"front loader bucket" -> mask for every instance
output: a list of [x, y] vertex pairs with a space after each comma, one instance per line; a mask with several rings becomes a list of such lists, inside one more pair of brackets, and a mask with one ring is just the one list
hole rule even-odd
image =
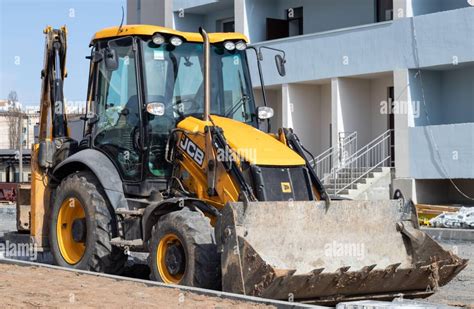
[[404, 205], [401, 201], [333, 201], [327, 208], [325, 202], [267, 202], [227, 203], [216, 225], [216, 237], [221, 254], [223, 291], [270, 298], [309, 301], [322, 304], [363, 298], [390, 299], [402, 294], [406, 297], [424, 297], [430, 295], [439, 287], [447, 283], [467, 265], [467, 261], [445, 250], [427, 235], [415, 227], [411, 204]]

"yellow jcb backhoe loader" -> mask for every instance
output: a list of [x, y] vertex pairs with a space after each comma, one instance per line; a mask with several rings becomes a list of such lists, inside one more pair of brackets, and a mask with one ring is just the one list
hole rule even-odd
[[[278, 134], [266, 133], [272, 110], [265, 105], [256, 108], [246, 53], [256, 52], [262, 86], [263, 80], [261, 73], [262, 50], [247, 46], [247, 39], [239, 33], [188, 33], [151, 25], [129, 25], [104, 29], [96, 33], [91, 42], [90, 69], [87, 110], [82, 141], [69, 138], [62, 94], [62, 84], [65, 76], [66, 30], [46, 28], [46, 44], [39, 143], [34, 146], [31, 217], [32, 223], [31, 235], [40, 248], [51, 251], [56, 264], [74, 268], [119, 274], [126, 261], [128, 251], [148, 252], [152, 279], [167, 283], [187, 285], [272, 298], [329, 303], [360, 298], [389, 299], [402, 293], [407, 297], [425, 297], [448, 282], [467, 265], [466, 261], [445, 250], [418, 228], [413, 204], [401, 200], [383, 201], [355, 201], [330, 199], [304, 153], [304, 148], [292, 130], [280, 129]], [[280, 76], [285, 74], [285, 55], [279, 51], [275, 59]]]

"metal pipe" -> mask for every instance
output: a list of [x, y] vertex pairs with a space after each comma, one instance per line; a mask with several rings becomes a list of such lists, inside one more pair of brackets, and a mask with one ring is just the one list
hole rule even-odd
[[210, 120], [209, 116], [210, 112], [210, 44], [208, 35], [206, 31], [200, 26], [199, 31], [203, 39], [204, 59], [204, 71], [203, 75], [204, 79], [204, 111], [203, 120], [208, 121]]

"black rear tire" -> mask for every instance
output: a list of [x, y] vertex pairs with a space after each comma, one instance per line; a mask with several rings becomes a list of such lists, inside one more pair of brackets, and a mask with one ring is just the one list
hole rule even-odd
[[[209, 218], [198, 212], [192, 211], [186, 207], [179, 211], [172, 212], [161, 217], [153, 228], [152, 235], [149, 245], [150, 252], [148, 261], [151, 273], [151, 279], [157, 281], [217, 290], [221, 290], [221, 280], [220, 257], [217, 251], [213, 227], [211, 226]], [[181, 245], [181, 249], [184, 254], [183, 270], [180, 279], [176, 282], [170, 282], [163, 273], [163, 269], [159, 266], [160, 260], [158, 249], [161, 241], [163, 241], [168, 235], [174, 235]]]
[[[116, 220], [110, 207], [100, 184], [94, 175], [89, 172], [80, 172], [71, 175], [64, 179], [57, 188], [53, 197], [50, 221], [50, 226], [49, 241], [54, 261], [56, 265], [78, 269], [115, 274], [121, 274], [127, 260], [127, 257], [121, 249], [111, 245], [110, 240], [117, 235], [117, 227]], [[59, 243], [58, 234], [58, 217], [60, 210], [64, 203], [73, 198], [80, 203], [83, 209], [85, 217], [82, 222], [85, 222], [85, 239], [81, 241], [85, 246], [82, 256], [79, 261], [73, 263], [62, 255]]]

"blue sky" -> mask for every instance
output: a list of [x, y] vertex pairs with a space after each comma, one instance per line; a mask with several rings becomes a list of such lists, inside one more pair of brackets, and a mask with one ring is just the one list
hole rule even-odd
[[126, 0], [0, 0], [0, 99], [6, 99], [10, 90], [15, 90], [21, 103], [25, 105], [39, 105], [41, 83], [40, 74], [43, 65], [44, 39], [43, 30], [47, 24], [57, 28], [65, 24], [68, 28], [68, 52], [66, 65], [68, 74], [65, 83], [65, 96], [68, 101], [84, 101], [86, 97], [89, 63], [85, 56], [90, 55], [89, 42], [94, 33], [102, 28], [119, 25], [122, 17], [121, 7], [123, 4], [126, 13]]

